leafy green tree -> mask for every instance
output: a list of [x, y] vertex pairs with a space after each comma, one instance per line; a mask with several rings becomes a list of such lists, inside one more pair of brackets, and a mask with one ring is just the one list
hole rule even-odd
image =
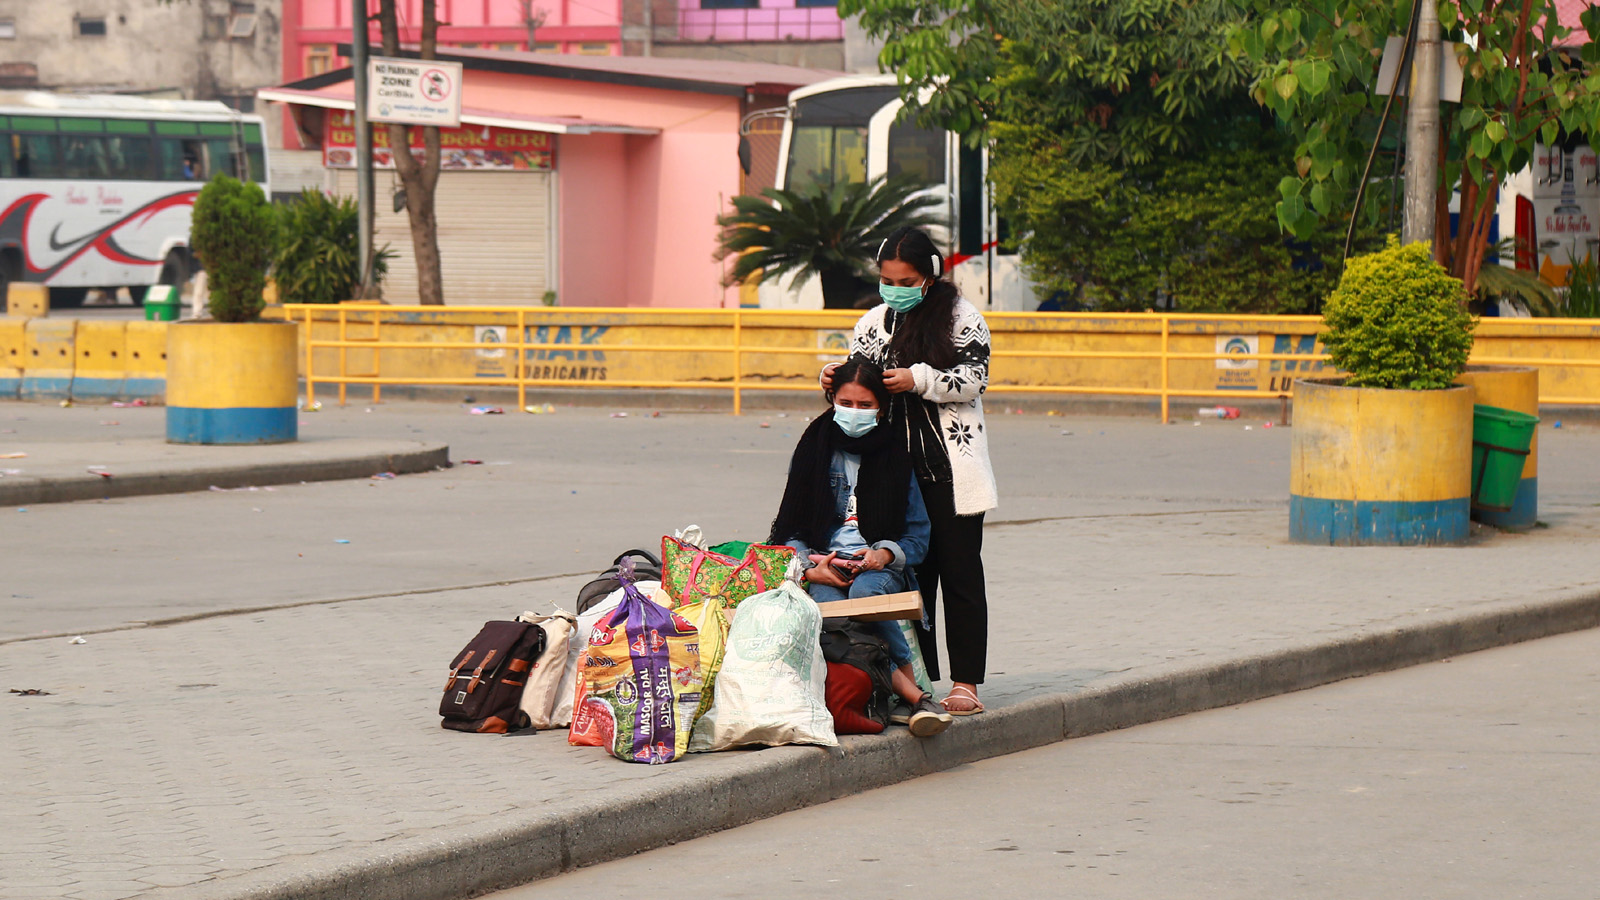
[[1022, 241], [1023, 260], [1045, 292], [1065, 291], [1100, 309], [1144, 309], [1166, 297], [1179, 308], [1201, 311], [1271, 312], [1310, 309], [1330, 286], [1341, 248], [1321, 233], [1290, 248], [1273, 218], [1275, 171], [1287, 165], [1292, 148], [1249, 96], [1251, 67], [1228, 52], [1228, 38], [1247, 18], [1231, 0], [1061, 0], [1043, 5], [1029, 0], [841, 0], [841, 13], [859, 12], [864, 26], [887, 42], [879, 63], [899, 75], [904, 95], [926, 124], [957, 130], [974, 142], [990, 141], [990, 171], [1000, 209]]
[[[1435, 186], [1434, 257], [1473, 292], [1483, 263], [1500, 181], [1528, 165], [1536, 140], [1552, 145], [1565, 136], [1592, 137], [1600, 127], [1600, 79], [1588, 71], [1600, 58], [1600, 15], [1592, 7], [1581, 15], [1587, 39], [1570, 48], [1571, 29], [1560, 27], [1554, 0], [1465, 0], [1438, 3], [1438, 15], [1450, 43], [1443, 50], [1458, 59], [1464, 72], [1461, 104], [1445, 104], [1441, 127], [1441, 181]], [[1301, 0], [1290, 7], [1279, 0], [1236, 0], [1252, 17], [1236, 26], [1230, 40], [1233, 53], [1253, 63], [1253, 95], [1291, 129], [1296, 141], [1293, 165], [1282, 178], [1276, 211], [1282, 226], [1298, 235], [1310, 234], [1322, 221], [1347, 215], [1369, 151], [1374, 122], [1387, 99], [1377, 95], [1377, 75], [1386, 36], [1407, 33], [1413, 6], [1400, 0]], [[1459, 186], [1461, 223], [1456, 238], [1450, 239], [1449, 201]]]
[[[362, 277], [359, 261], [359, 212], [355, 200], [349, 197], [331, 197], [318, 190], [306, 188], [299, 197], [278, 207], [280, 236], [273, 262], [273, 274], [282, 302], [333, 303], [356, 298], [360, 293]], [[386, 247], [374, 254], [373, 281], [379, 285], [387, 272], [387, 262], [395, 254]]]
[[758, 273], [763, 281], [772, 281], [790, 273], [799, 273], [797, 284], [820, 276], [826, 308], [851, 308], [864, 289], [863, 280], [874, 280], [875, 253], [889, 234], [901, 227], [933, 227], [945, 224], [930, 209], [940, 203], [939, 195], [910, 180], [878, 178], [868, 183], [814, 183], [798, 190], [765, 189], [760, 196], [745, 195], [733, 198], [734, 211], [717, 218], [723, 228], [716, 259], [735, 258], [725, 283], [738, 284]]
[[267, 267], [272, 258], [277, 229], [274, 213], [259, 185], [240, 181], [219, 172], [202, 188], [194, 204], [190, 240], [191, 247], [206, 270], [210, 294], [208, 308], [214, 318], [221, 322], [248, 322], [257, 320], [265, 304], [264, 292]]

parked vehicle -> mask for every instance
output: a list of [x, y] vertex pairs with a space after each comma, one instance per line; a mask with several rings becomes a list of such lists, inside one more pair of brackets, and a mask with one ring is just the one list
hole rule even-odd
[[182, 285], [199, 266], [188, 250], [191, 211], [199, 189], [214, 173], [222, 172], [269, 187], [262, 118], [241, 114], [219, 102], [152, 100], [141, 98], [0, 91], [0, 299], [10, 281], [44, 283], [50, 287], [52, 306], [79, 306], [89, 290], [127, 287], [136, 302], [141, 302], [150, 284]]
[[[1003, 227], [993, 208], [987, 182], [987, 150], [965, 147], [956, 133], [927, 130], [910, 121], [898, 122], [903, 103], [893, 74], [838, 77], [790, 93], [777, 174], [777, 187], [795, 189], [815, 180], [863, 182], [881, 175], [911, 175], [931, 185], [943, 200], [939, 213], [952, 224], [949, 233], [934, 236], [948, 250], [952, 277], [964, 296], [982, 310], [1031, 311], [1039, 306], [1032, 286], [1024, 276], [1016, 252], [1001, 246]], [[816, 278], [797, 286], [790, 277], [759, 287], [761, 308], [821, 308], [821, 285]]]

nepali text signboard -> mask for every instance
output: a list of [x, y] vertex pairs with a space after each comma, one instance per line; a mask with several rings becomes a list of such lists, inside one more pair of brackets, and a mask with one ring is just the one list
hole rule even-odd
[[[552, 168], [553, 154], [551, 134], [484, 126], [441, 129], [441, 169], [453, 171], [548, 171]], [[324, 165], [331, 168], [354, 168], [356, 164], [355, 137], [352, 112], [329, 112], [324, 142]], [[373, 129], [373, 166], [380, 169], [394, 169], [393, 156], [388, 140], [388, 129]], [[423, 154], [423, 132], [419, 129], [408, 129], [412, 155], [420, 160]]]
[[463, 67], [462, 63], [373, 57], [368, 64], [368, 119], [373, 122], [446, 127], [460, 126]]

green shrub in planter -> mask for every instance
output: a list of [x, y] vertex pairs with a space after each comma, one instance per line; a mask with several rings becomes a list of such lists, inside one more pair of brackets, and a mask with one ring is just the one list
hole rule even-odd
[[[279, 206], [280, 238], [273, 264], [273, 274], [281, 301], [299, 303], [334, 303], [357, 298], [361, 281], [359, 257], [359, 213], [355, 200], [348, 197], [331, 197], [318, 190], [306, 189], [295, 199]], [[374, 280], [381, 283], [387, 272], [387, 263], [395, 254], [386, 247], [375, 253], [373, 263]]]
[[1324, 305], [1324, 318], [1329, 330], [1322, 338], [1335, 367], [1349, 374], [1348, 386], [1411, 390], [1446, 389], [1465, 368], [1472, 345], [1475, 320], [1466, 309], [1467, 297], [1462, 283], [1433, 261], [1429, 245], [1425, 241], [1403, 246], [1391, 235], [1384, 250], [1350, 260], [1338, 286]]
[[219, 173], [200, 192], [194, 207], [190, 241], [192, 249], [206, 270], [210, 295], [208, 309], [218, 322], [249, 322], [257, 320], [263, 308], [266, 271], [272, 258], [277, 232], [276, 216], [258, 184], [243, 182]]

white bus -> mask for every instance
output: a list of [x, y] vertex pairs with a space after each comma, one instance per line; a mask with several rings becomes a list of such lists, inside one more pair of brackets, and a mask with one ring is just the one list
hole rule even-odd
[[217, 171], [255, 181], [268, 190], [262, 118], [241, 114], [218, 102], [150, 100], [140, 98], [0, 91], [0, 299], [11, 281], [48, 284], [53, 306], [79, 306], [89, 290], [127, 288], [139, 303], [152, 283], [182, 285], [198, 266], [188, 250], [192, 207], [201, 185]]
[[[860, 182], [883, 175], [912, 175], [934, 186], [942, 202], [934, 209], [953, 225], [948, 234], [933, 235], [949, 255], [952, 277], [964, 296], [981, 309], [1000, 311], [1033, 311], [1040, 306], [1032, 285], [1025, 278], [1014, 250], [1001, 246], [1002, 224], [992, 207], [986, 179], [987, 151], [965, 147], [957, 134], [924, 129], [911, 122], [896, 122], [903, 105], [894, 75], [842, 76], [791, 92], [778, 163], [777, 187], [794, 189], [816, 180]], [[821, 282], [815, 278], [798, 287], [788, 278], [759, 287], [760, 305], [765, 308], [822, 308]]]

